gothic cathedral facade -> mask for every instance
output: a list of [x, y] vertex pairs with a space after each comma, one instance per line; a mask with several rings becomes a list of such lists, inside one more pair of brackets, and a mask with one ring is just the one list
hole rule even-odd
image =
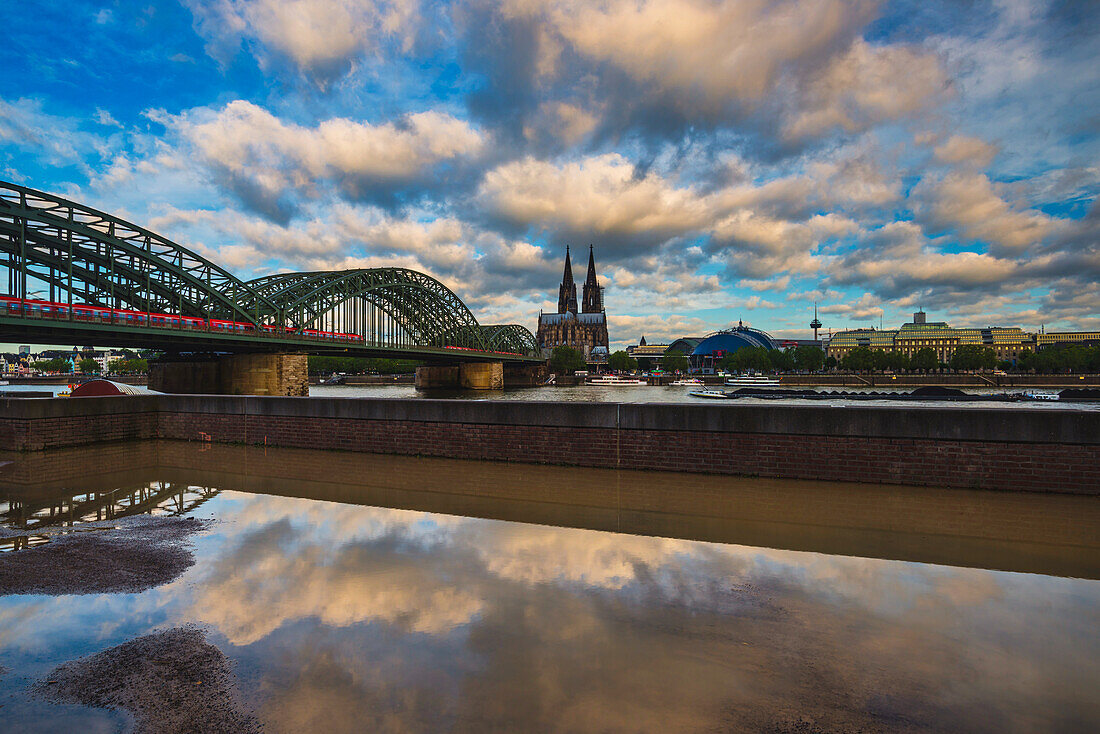
[[569, 346], [582, 352], [588, 361], [601, 361], [606, 359], [609, 341], [603, 298], [603, 289], [599, 286], [596, 276], [593, 250], [591, 246], [586, 280], [583, 287], [579, 311], [576, 286], [573, 278], [568, 245], [563, 276], [559, 289], [557, 313], [540, 313], [536, 338], [546, 356], [556, 346]]

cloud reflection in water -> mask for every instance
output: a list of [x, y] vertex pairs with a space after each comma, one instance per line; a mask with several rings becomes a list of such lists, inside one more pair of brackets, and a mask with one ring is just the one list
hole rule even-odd
[[237, 495], [218, 516], [234, 526], [234, 535], [183, 584], [173, 584], [181, 621], [201, 620], [225, 636], [229, 655], [238, 659], [244, 687], [273, 731], [328, 730], [684, 730], [786, 728], [804, 721], [825, 729], [910, 730], [1074, 729], [1100, 719], [1100, 704], [1088, 682], [1100, 675], [1100, 644], [1094, 635], [1100, 590], [1097, 582], [720, 545], [340, 505], [298, 499]]

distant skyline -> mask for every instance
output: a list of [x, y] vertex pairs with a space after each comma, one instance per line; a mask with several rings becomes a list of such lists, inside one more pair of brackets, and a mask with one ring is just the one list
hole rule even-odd
[[46, 1], [6, 7], [0, 81], [0, 178], [69, 197], [141, 224], [200, 252], [245, 279], [274, 272], [393, 265], [423, 270], [450, 286], [484, 323], [521, 323], [534, 331], [539, 310], [554, 311], [566, 244], [581, 253], [592, 243], [606, 302], [612, 347], [696, 336], [743, 321], [778, 336], [807, 338], [815, 300], [823, 331], [903, 323], [922, 305], [931, 320], [969, 326], [1018, 325], [1031, 330], [1100, 330], [1100, 4], [1087, 2], [802, 0], [721, 2], [706, 0], [456, 0], [226, 0], [134, 3]]

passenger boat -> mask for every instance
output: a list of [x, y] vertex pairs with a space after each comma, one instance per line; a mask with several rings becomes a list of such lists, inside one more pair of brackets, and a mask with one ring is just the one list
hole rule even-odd
[[618, 386], [629, 386], [648, 385], [647, 381], [638, 379], [629, 378], [625, 378], [615, 375], [600, 375], [600, 376], [589, 379], [586, 384], [593, 385]]
[[675, 386], [691, 386], [696, 387], [705, 385], [703, 380], [696, 378], [683, 378], [671, 382], [670, 385]]
[[745, 375], [739, 375], [731, 377], [725, 380], [725, 385], [742, 387], [747, 386], [760, 386], [779, 385], [781, 380], [777, 377], [757, 374], [749, 374]]

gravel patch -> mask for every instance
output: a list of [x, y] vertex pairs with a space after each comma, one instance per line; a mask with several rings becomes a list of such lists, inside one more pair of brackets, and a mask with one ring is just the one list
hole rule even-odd
[[[194, 518], [162, 517], [135, 517], [106, 524], [90, 524], [62, 531], [54, 529], [48, 532], [49, 542], [12, 552], [0, 553], [0, 595], [17, 594], [94, 594], [144, 591], [175, 579], [194, 563], [194, 558], [187, 541], [192, 534], [207, 527], [207, 522]], [[11, 529], [0, 529], [0, 537], [18, 534]]]
[[157, 734], [175, 732], [230, 732], [248, 734], [263, 730], [258, 721], [240, 704], [229, 662], [219, 649], [206, 642], [203, 631], [192, 627], [181, 627], [141, 637], [91, 656], [66, 663], [54, 669], [48, 677], [32, 686], [32, 694], [54, 703], [77, 704], [129, 712], [135, 719], [135, 734]]

